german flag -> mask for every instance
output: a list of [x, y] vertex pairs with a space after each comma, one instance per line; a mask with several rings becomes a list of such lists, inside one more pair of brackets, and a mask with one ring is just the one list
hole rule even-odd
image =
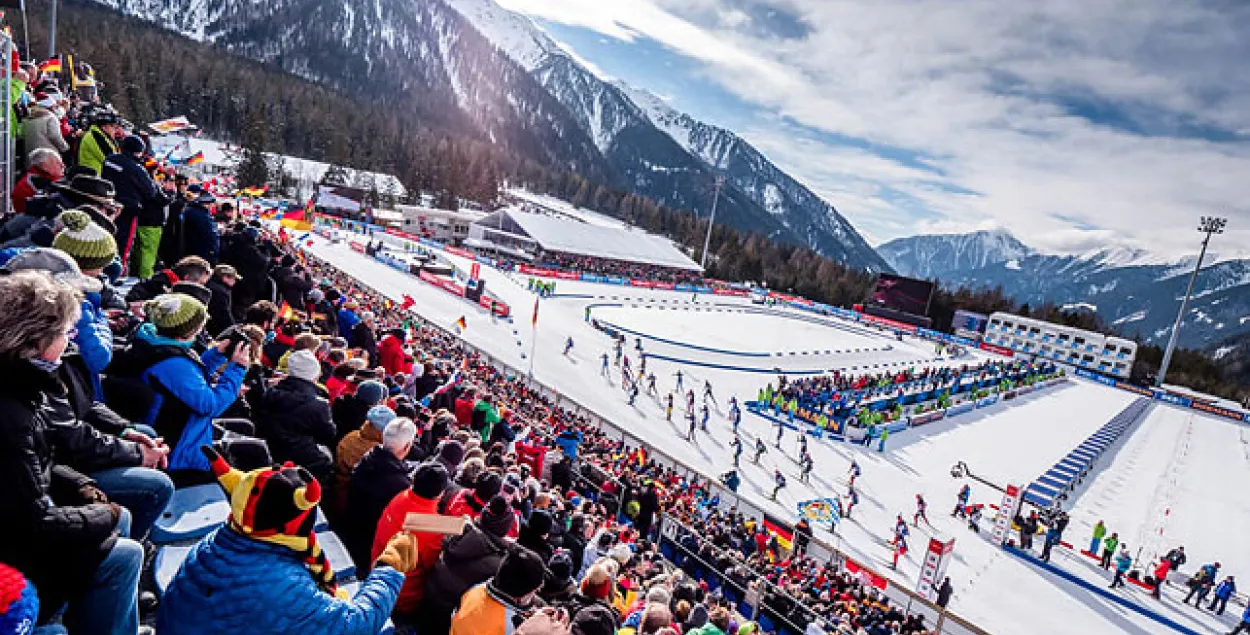
[[299, 231], [308, 231], [312, 229], [312, 225], [305, 210], [300, 209], [296, 210], [288, 210], [284, 212], [280, 222], [281, 226]]
[[62, 70], [62, 65], [59, 57], [54, 57], [49, 59], [40, 65], [39, 69], [41, 73], [60, 73]]
[[463, 331], [463, 330], [467, 329], [467, 322], [465, 317], [461, 316], [455, 323], [458, 328]]
[[294, 311], [290, 305], [284, 300], [280, 308], [279, 318], [284, 321], [290, 320], [294, 316]]
[[204, 155], [202, 151], [198, 151], [198, 152], [185, 159], [185, 165], [190, 166], [198, 165], [204, 161]]
[[766, 513], [764, 516], [763, 523], [765, 530], [776, 537], [779, 543], [784, 549], [788, 550], [792, 548], [793, 538], [793, 529], [786, 523]]

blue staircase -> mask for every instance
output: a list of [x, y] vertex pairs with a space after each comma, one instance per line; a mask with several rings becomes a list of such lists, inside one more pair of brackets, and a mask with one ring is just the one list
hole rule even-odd
[[1044, 508], [1066, 499], [1068, 495], [1094, 467], [1099, 459], [1136, 423], [1141, 420], [1154, 402], [1149, 398], [1139, 397], [1027, 487], [1024, 494], [1025, 501]]

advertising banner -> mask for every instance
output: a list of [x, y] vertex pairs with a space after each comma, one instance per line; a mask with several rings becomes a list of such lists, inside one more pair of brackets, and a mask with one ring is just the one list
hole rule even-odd
[[1015, 352], [1010, 349], [985, 342], [980, 342], [979, 347], [983, 350], [1007, 357], [1013, 357]]
[[911, 422], [913, 427], [929, 423], [943, 419], [946, 415], [946, 410], [938, 410], [924, 413], [920, 415], [916, 415], [911, 418]]
[[1019, 507], [1021, 495], [1021, 490], [1017, 485], [1008, 484], [1002, 498], [992, 532], [993, 543], [1000, 545], [1004, 543], [1009, 535], [1014, 517]]
[[454, 247], [449, 245], [444, 247], [444, 250], [448, 253], [468, 259], [474, 259], [475, 255], [473, 252], [460, 248]]
[[361, 253], [365, 253], [366, 249], [365, 244], [358, 241], [352, 241], [348, 244], [352, 250]]
[[505, 303], [499, 300], [491, 298], [483, 294], [479, 299], [479, 305], [487, 309], [492, 309], [495, 314], [501, 317], [508, 317], [510, 314], [510, 307]]
[[419, 278], [424, 281], [456, 295], [460, 296], [464, 296], [464, 288], [453, 281], [433, 274], [425, 271], [420, 271]]
[[953, 552], [954, 538], [945, 538], [931, 537], [925, 555], [916, 589], [917, 593], [931, 601], [935, 601]]
[[1192, 402], [1191, 408], [1206, 413], [1237, 420], [1250, 420], [1246, 418], [1248, 414], [1215, 405], [1198, 402]]
[[884, 318], [865, 314], [860, 314], [859, 320], [864, 323], [898, 330], [910, 335], [916, 333], [917, 327], [912, 325]]

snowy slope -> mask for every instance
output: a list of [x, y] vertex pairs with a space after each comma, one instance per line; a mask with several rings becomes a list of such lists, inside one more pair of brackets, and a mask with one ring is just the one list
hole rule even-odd
[[[771, 447], [758, 467], [743, 463], [743, 484], [739, 492], [746, 503], [791, 518], [796, 501], [844, 491], [846, 467], [853, 456], [865, 470], [859, 482], [861, 504], [830, 540], [903, 586], [914, 587], [921, 560], [915, 550], [900, 563], [899, 572], [890, 572], [884, 539], [896, 513], [911, 515], [914, 493], [925, 493], [937, 531], [956, 537], [955, 557], [948, 572], [956, 586], [952, 609], [990, 632], [1032, 635], [1056, 633], [1161, 633], [1160, 625], [1103, 600], [1003, 553], [944, 514], [960, 483], [948, 477], [951, 464], [961, 459], [993, 481], [1025, 483], [1127, 404], [1135, 396], [1080, 381], [973, 414], [897, 434], [885, 454], [829, 441], [810, 444], [818, 468], [809, 486], [796, 482], [795, 436], [787, 432], [782, 451], [771, 448], [774, 426], [753, 414], [745, 417], [741, 428], [748, 444], [760, 435]], [[416, 298], [418, 313], [447, 327], [463, 314], [468, 321], [465, 339], [524, 372], [531, 360], [536, 379], [559, 388], [563, 394], [705, 474], [718, 474], [730, 467], [729, 428], [721, 413], [713, 416], [711, 435], [700, 434], [695, 444], [680, 439], [684, 424], [666, 422], [658, 403], [642, 397], [635, 409], [625, 402], [615, 370], [609, 379], [598, 374], [598, 355], [609, 350], [609, 341], [583, 322], [584, 300], [559, 298], [542, 301], [537, 330], [528, 327], [533, 299], [520, 281], [485, 267], [482, 274], [491, 289], [516, 308], [515, 324], [491, 320], [468, 304], [348, 249], [318, 240], [311, 250], [397, 299], [404, 292]], [[688, 364], [651, 363], [664, 389], [671, 389], [675, 370], [685, 370], [687, 382], [712, 381], [722, 408], [729, 395], [750, 396], [768, 376], [702, 368], [700, 355], [687, 352]], [[732, 340], [741, 326], [705, 311], [700, 323], [706, 336]], [[804, 330], [787, 341], [785, 323], [779, 322], [769, 343], [789, 349], [810, 348], [813, 334]], [[897, 345], [897, 359], [923, 360], [933, 355], [929, 344], [910, 339]], [[622, 288], [560, 281], [557, 293], [621, 294]], [[627, 296], [692, 306], [685, 294], [628, 289]], [[791, 477], [777, 504], [766, 500], [774, 467]], [[656, 330], [687, 328], [668, 320], [650, 320], [642, 313], [633, 316], [635, 326]], [[861, 337], [831, 330], [820, 345], [852, 345]], [[995, 503], [999, 495], [973, 483], [974, 501]], [[563, 341], [571, 336], [577, 344], [569, 357], [561, 355]], [[915, 529], [913, 546], [923, 545], [928, 529]], [[863, 361], [848, 359], [830, 366], [848, 368]], [[533, 344], [535, 358], [522, 357]], [[891, 337], [869, 338], [888, 345]], [[453, 257], [452, 261], [467, 268], [468, 263]]]

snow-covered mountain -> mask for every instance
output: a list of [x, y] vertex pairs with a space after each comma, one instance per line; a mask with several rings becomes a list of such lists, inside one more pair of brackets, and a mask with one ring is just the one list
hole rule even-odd
[[526, 17], [499, 7], [493, 0], [447, 0], [450, 4], [510, 57], [533, 74], [548, 91], [565, 105], [613, 166], [632, 186], [669, 203], [704, 210], [711, 176], [724, 175], [727, 186], [717, 215], [730, 223], [804, 245], [848, 265], [880, 271], [888, 266], [836, 209], [773, 164], [765, 156], [733, 132], [700, 121], [675, 110], [654, 94], [622, 82], [602, 79], [557, 44]]
[[1033, 254], [1032, 250], [1006, 231], [996, 230], [959, 234], [947, 234], [925, 235], [895, 239], [878, 246], [877, 251], [898, 272], [912, 277], [944, 279], [949, 272], [980, 268], [994, 263], [1009, 263]]
[[[1082, 305], [1092, 306], [1105, 321], [1128, 336], [1139, 336], [1148, 342], [1161, 343], [1167, 340], [1194, 263], [1193, 257], [1174, 259], [1131, 247], [1110, 246], [1079, 254], [1061, 255], [1039, 253], [1005, 232], [978, 232], [956, 235], [925, 235], [892, 240], [877, 249], [897, 271], [906, 275], [940, 280], [944, 285], [983, 288], [1001, 287], [1017, 301], [1033, 304]], [[1209, 254], [1197, 281], [1181, 339], [1182, 344], [1200, 348], [1241, 333], [1250, 333], [1250, 260], [1220, 260], [1219, 255]]]

